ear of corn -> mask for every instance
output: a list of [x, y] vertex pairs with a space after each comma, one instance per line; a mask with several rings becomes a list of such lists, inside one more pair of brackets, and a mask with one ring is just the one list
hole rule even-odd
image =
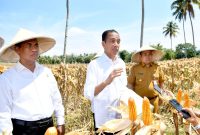
[[189, 108], [191, 106], [190, 103], [189, 94], [188, 93], [184, 93], [184, 106], [183, 104], [184, 108]]
[[177, 97], [176, 98], [179, 103], [181, 103], [182, 97], [182, 91], [183, 90], [179, 89], [177, 95]]
[[152, 123], [152, 114], [150, 108], [150, 103], [148, 98], [146, 97], [144, 97], [142, 107], [142, 118], [144, 125], [151, 125]]
[[135, 102], [133, 98], [129, 98], [128, 101], [129, 117], [129, 118], [131, 121], [135, 121], [137, 118], [137, 113], [136, 106]]
[[58, 135], [58, 133], [56, 127], [50, 127], [46, 130], [45, 135]]

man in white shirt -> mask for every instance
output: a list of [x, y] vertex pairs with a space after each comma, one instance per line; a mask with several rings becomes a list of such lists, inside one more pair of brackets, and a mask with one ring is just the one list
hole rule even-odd
[[117, 113], [116, 113], [108, 108], [111, 106], [117, 106], [119, 105], [120, 93], [120, 88], [126, 86], [127, 84], [126, 72], [125, 68], [125, 64], [122, 59], [120, 59], [117, 55], [119, 51], [120, 45], [120, 37], [118, 32], [114, 30], [107, 30], [103, 32], [102, 37], [102, 45], [104, 49], [104, 54], [101, 56], [90, 62], [87, 69], [87, 73], [86, 82], [84, 88], [84, 96], [90, 100], [91, 102], [92, 108], [93, 114], [94, 112], [95, 126], [96, 130], [103, 124], [107, 121], [114, 119], [118, 117]]
[[0, 128], [0, 133], [4, 131], [12, 132], [13, 135], [44, 135], [47, 128], [53, 126], [52, 116], [54, 113], [57, 123], [57, 130], [59, 135], [64, 135], [65, 130], [64, 123], [64, 108], [62, 104], [61, 96], [58, 88], [57, 83], [50, 69], [47, 68], [37, 63], [36, 61], [39, 55], [40, 54], [47, 51], [55, 45], [55, 40], [52, 38], [44, 36], [41, 36], [24, 29], [20, 29], [12, 41], [8, 46], [3, 49], [0, 55], [0, 59], [4, 61], [18, 61], [16, 65], [7, 70], [2, 74], [0, 76]]

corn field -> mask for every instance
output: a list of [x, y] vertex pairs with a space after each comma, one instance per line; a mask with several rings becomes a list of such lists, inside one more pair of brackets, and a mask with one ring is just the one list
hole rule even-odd
[[[92, 113], [90, 110], [90, 103], [83, 95], [83, 89], [86, 77], [87, 64], [62, 64], [58, 65], [45, 65], [52, 69], [52, 73], [53, 72], [58, 83], [59, 88], [62, 96], [65, 109], [66, 129], [66, 133], [71, 131], [76, 132], [82, 134], [91, 134], [93, 130], [93, 120]], [[189, 93], [189, 97], [191, 100], [192, 107], [199, 108], [200, 106], [199, 98], [200, 94], [200, 58], [193, 58], [191, 59], [184, 59], [176, 60], [162, 61], [158, 63], [164, 71], [165, 76], [164, 89], [172, 91], [175, 96], [180, 88], [184, 92]], [[175, 134], [175, 129], [173, 121], [172, 114], [169, 107], [162, 107], [160, 112], [163, 117], [163, 122], [167, 125], [166, 134], [170, 135]], [[135, 63], [126, 63], [127, 74], [128, 74], [130, 67]], [[183, 130], [184, 126], [180, 125], [180, 134], [185, 134]], [[6, 68], [5, 66], [4, 69], [0, 68], [0, 72], [3, 72]]]

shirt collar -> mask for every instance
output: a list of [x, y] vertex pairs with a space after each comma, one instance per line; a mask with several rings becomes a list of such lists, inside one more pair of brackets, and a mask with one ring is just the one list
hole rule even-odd
[[102, 56], [106, 59], [105, 60], [111, 63], [118, 61], [119, 57], [118, 55], [117, 55], [115, 60], [113, 62], [112, 59], [110, 59], [104, 52]]
[[[146, 64], [142, 63], [141, 62], [142, 67], [148, 67]], [[149, 67], [152, 67], [153, 66], [153, 62], [152, 61], [149, 65]]]
[[[23, 70], [30, 70], [28, 69], [18, 61], [16, 65], [16, 69], [19, 73], [20, 72]], [[39, 67], [39, 64], [36, 62], [34, 73]]]

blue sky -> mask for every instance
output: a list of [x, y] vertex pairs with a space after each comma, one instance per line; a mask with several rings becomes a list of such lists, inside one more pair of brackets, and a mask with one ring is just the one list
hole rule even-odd
[[[103, 51], [101, 44], [101, 35], [104, 30], [109, 29], [116, 29], [120, 34], [122, 42], [121, 43], [121, 50], [125, 49], [131, 52], [132, 51], [139, 49], [140, 37], [141, 13], [141, 0], [70, 0], [70, 15], [68, 37], [67, 52], [68, 54], [75, 53], [73, 54], [94, 53]], [[0, 5], [0, 34], [5, 40], [5, 45], [9, 43], [20, 27], [25, 28], [37, 33], [46, 34], [55, 38], [57, 42], [54, 48], [44, 55], [61, 55], [63, 52], [64, 35], [65, 29], [66, 5], [65, 0], [1, 0]], [[145, 12], [144, 35], [144, 45], [147, 45], [161, 43], [166, 48], [170, 48], [170, 39], [162, 34], [164, 26], [170, 21], [175, 21], [171, 11], [170, 6], [173, 0], [145, 0]], [[195, 5], [196, 17], [193, 21], [195, 33], [195, 41], [198, 51], [200, 48], [200, 26], [198, 26], [200, 18], [200, 11]], [[174, 48], [178, 43], [183, 43], [182, 23], [176, 21], [180, 29], [177, 37], [173, 39]], [[187, 42], [192, 43], [192, 34], [189, 19], [188, 17], [186, 24], [186, 32]]]

